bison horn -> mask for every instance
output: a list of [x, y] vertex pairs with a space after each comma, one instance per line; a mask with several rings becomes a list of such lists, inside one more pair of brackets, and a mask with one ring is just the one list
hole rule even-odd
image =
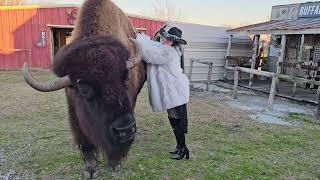
[[140, 49], [138, 44], [132, 39], [129, 39], [132, 41], [136, 48], [136, 54], [127, 61], [127, 68], [130, 69], [137, 65], [137, 64], [141, 62], [142, 58], [142, 53], [141, 49]]
[[43, 83], [39, 82], [30, 74], [29, 69], [27, 63], [24, 63], [23, 70], [24, 78], [27, 83], [28, 84], [33, 88], [39, 91], [44, 92], [49, 92], [59, 90], [66, 87], [71, 85], [71, 82], [68, 76], [63, 77], [49, 83]]

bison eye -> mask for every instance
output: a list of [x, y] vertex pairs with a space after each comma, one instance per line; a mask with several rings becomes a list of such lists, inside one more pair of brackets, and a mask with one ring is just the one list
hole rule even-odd
[[89, 100], [91, 100], [94, 96], [94, 91], [92, 87], [87, 83], [80, 80], [77, 80], [77, 85], [80, 96], [81, 96], [86, 99]]

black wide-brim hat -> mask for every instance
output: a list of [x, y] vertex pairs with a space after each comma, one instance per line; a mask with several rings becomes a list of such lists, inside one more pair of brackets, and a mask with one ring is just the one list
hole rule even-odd
[[181, 38], [182, 34], [182, 31], [176, 27], [173, 27], [167, 31], [165, 31], [162, 27], [159, 32], [162, 37], [163, 35], [163, 37], [179, 43], [180, 44], [186, 45], [188, 43], [183, 39]]

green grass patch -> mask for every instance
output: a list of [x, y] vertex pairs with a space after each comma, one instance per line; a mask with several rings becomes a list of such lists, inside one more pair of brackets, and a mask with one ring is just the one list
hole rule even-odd
[[[136, 114], [138, 129], [137, 138], [120, 173], [111, 175], [106, 169], [106, 162], [100, 158], [99, 165], [101, 172], [99, 179], [231, 179], [320, 179], [320, 128], [318, 124], [314, 123], [312, 118], [301, 114], [292, 113], [286, 118], [290, 121], [300, 122], [295, 126], [283, 126], [267, 124], [260, 124], [253, 121], [243, 112], [226, 106], [219, 102], [198, 97], [192, 97], [188, 107], [190, 120], [187, 138], [187, 144], [191, 152], [191, 160], [176, 161], [170, 160], [168, 151], [174, 149], [175, 141], [166, 113], [152, 113], [148, 103], [147, 89], [143, 89], [137, 101]], [[38, 93], [26, 85], [20, 72], [7, 71], [0, 74], [0, 175], [14, 169], [21, 179], [81, 179], [80, 173], [82, 169], [83, 163], [78, 150], [73, 144], [69, 130], [66, 101], [63, 90], [50, 93]], [[36, 78], [43, 80], [50, 80], [55, 77], [46, 72], [36, 72]]]

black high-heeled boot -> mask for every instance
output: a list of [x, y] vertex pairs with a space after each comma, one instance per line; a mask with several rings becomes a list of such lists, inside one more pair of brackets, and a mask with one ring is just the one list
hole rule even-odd
[[171, 158], [171, 159], [180, 160], [184, 158], [185, 156], [187, 160], [188, 158], [189, 160], [189, 151], [186, 145], [185, 140], [185, 134], [181, 129], [177, 129], [176, 131], [177, 137], [177, 142], [178, 146], [177, 149], [177, 153], [172, 155]]
[[176, 142], [177, 144], [175, 150], [168, 152], [171, 154], [177, 154], [178, 152], [178, 137], [176, 129], [178, 128], [178, 123], [179, 119], [172, 118], [168, 117], [173, 130], [173, 132], [175, 136]]
[[176, 160], [180, 160], [184, 158], [185, 156], [187, 160], [188, 158], [189, 160], [189, 151], [187, 147], [186, 146], [178, 149], [178, 153], [176, 154], [172, 154], [174, 155], [170, 158]]

